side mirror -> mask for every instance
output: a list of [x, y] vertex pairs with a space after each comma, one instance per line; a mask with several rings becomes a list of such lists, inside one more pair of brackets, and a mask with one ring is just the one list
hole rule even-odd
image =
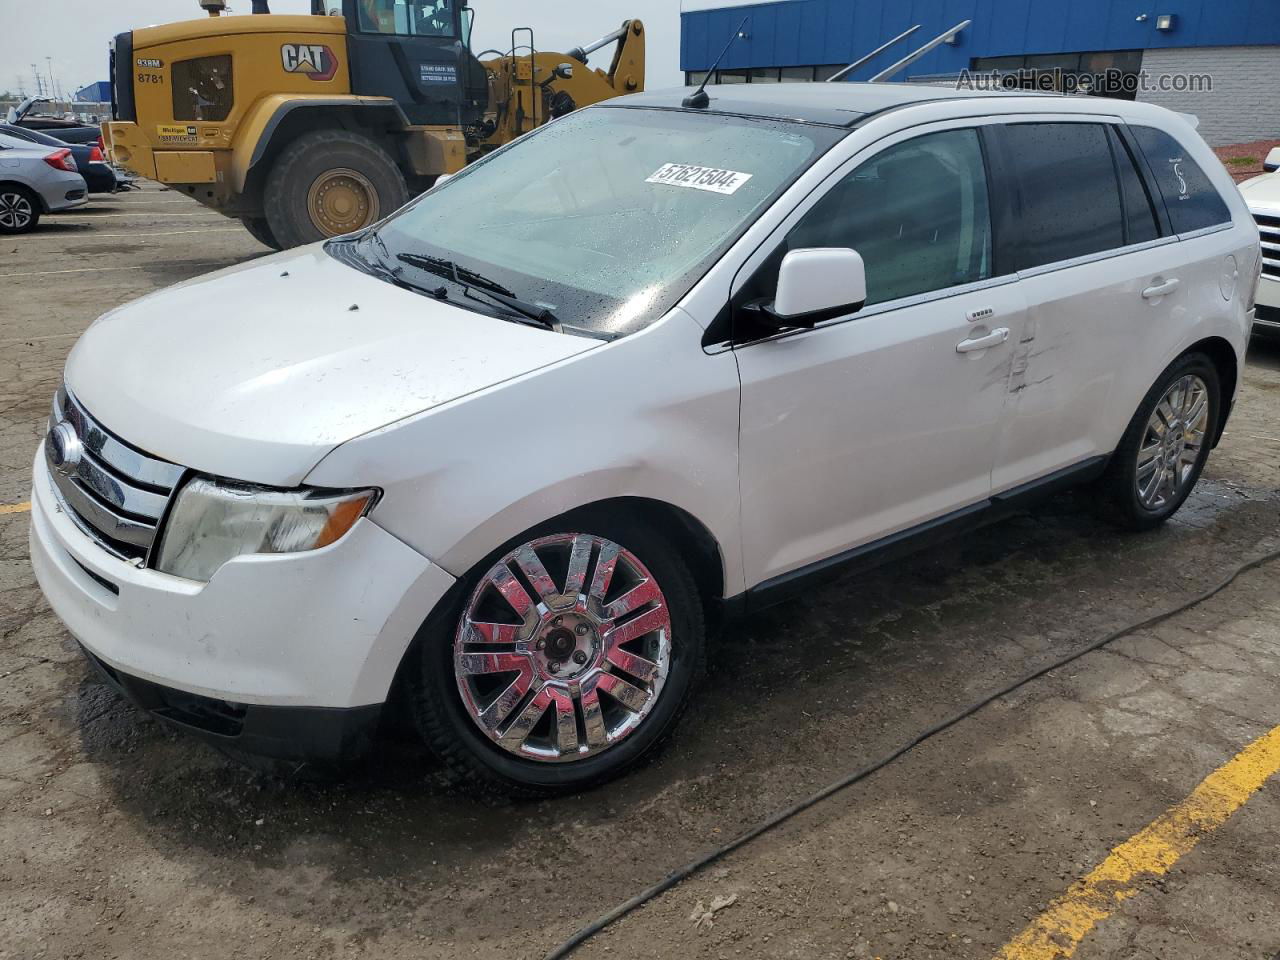
[[1264, 160], [1263, 166], [1265, 172], [1273, 172], [1280, 171], [1280, 147], [1274, 147], [1268, 154]]
[[850, 248], [795, 249], [785, 256], [780, 267], [775, 297], [772, 303], [758, 302], [747, 307], [758, 312], [763, 321], [779, 328], [811, 328], [822, 321], [855, 312], [864, 305], [866, 298], [865, 266], [861, 256]]

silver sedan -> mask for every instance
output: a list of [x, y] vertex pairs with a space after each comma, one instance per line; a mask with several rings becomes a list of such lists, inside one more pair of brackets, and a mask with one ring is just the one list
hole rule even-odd
[[25, 233], [35, 228], [42, 214], [55, 212], [79, 206], [87, 202], [87, 185], [76, 169], [74, 159], [68, 149], [49, 147], [0, 134], [0, 234]]

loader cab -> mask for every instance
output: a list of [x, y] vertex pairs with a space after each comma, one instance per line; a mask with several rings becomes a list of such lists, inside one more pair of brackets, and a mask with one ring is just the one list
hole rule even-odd
[[474, 80], [475, 69], [483, 70], [469, 50], [471, 14], [461, 0], [313, 0], [313, 13], [326, 14], [340, 9], [346, 22], [352, 92], [358, 95], [390, 96], [398, 102], [412, 125], [466, 124], [474, 121], [485, 106]]

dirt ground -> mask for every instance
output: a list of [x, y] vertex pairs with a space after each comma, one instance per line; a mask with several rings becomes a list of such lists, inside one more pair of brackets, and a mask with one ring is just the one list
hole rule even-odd
[[[258, 775], [142, 716], [94, 680], [32, 580], [23, 510], [0, 513], [0, 958], [537, 958], [581, 925], [685, 862], [1029, 670], [1214, 584], [1237, 563], [1280, 547], [1280, 349], [1254, 344], [1238, 409], [1196, 492], [1174, 522], [1148, 535], [1121, 534], [1095, 516], [1087, 493], [1064, 494], [1029, 513], [865, 576], [844, 579], [726, 633], [713, 649], [709, 680], [673, 744], [654, 764], [601, 790], [550, 802], [486, 806], [447, 784], [433, 760], [405, 742], [385, 742], [355, 776], [338, 784], [288, 783]], [[1036, 681], [650, 903], [581, 948], [580, 957], [990, 958], [1076, 880], [1280, 719], [1280, 563], [1254, 571], [1208, 603]], [[265, 253], [239, 226], [153, 186], [47, 222], [36, 235], [0, 243], [0, 506], [28, 501], [30, 467], [68, 348], [97, 314], [159, 287]], [[1266, 959], [1280, 954], [1280, 784], [1270, 782], [1161, 878], [1146, 881], [1081, 941], [1076, 957]], [[736, 898], [699, 927], [690, 915], [716, 898]]]

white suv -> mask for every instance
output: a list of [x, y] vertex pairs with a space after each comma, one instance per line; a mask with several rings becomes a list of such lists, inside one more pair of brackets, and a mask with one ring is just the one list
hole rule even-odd
[[387, 704], [405, 698], [424, 739], [465, 777], [509, 792], [544, 793], [597, 783], [642, 758], [672, 729], [702, 669], [708, 624], [786, 597], [837, 566], [871, 562], [916, 541], [972, 526], [1064, 485], [1099, 480], [1119, 517], [1138, 529], [1161, 523], [1183, 503], [1220, 435], [1237, 390], [1259, 267], [1259, 234], [1229, 176], [1189, 125], [1161, 107], [1103, 99], [981, 95], [902, 85], [825, 84], [712, 88], [709, 106], [678, 91], [622, 98], [571, 114], [490, 155], [370, 230], [193, 280], [111, 312], [92, 325], [71, 353], [34, 474], [31, 557], [46, 597], [105, 676], [147, 710], [224, 746], [292, 761], [341, 758], [366, 744]]
[[1280, 146], [1271, 150], [1264, 162], [1265, 173], [1240, 184], [1239, 189], [1257, 223], [1261, 238], [1263, 263], [1257, 296], [1255, 330], [1273, 334], [1280, 333]]

